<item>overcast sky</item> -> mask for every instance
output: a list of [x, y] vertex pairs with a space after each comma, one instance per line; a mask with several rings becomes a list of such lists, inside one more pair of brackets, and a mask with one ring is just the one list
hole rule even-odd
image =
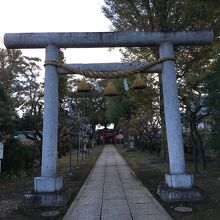
[[[4, 47], [2, 41], [5, 33], [22, 32], [96, 32], [109, 31], [111, 24], [101, 12], [101, 6], [104, 5], [103, 0], [0, 0], [0, 6], [1, 10], [0, 15], [0, 33], [1, 39], [0, 46]], [[120, 62], [120, 53], [116, 49], [110, 52], [107, 48], [103, 48], [99, 49], [69, 49], [65, 51], [65, 56], [68, 63], [87, 63], [116, 62]], [[24, 55], [31, 56], [36, 56], [44, 60], [44, 49], [36, 50], [25, 49], [23, 51]]]

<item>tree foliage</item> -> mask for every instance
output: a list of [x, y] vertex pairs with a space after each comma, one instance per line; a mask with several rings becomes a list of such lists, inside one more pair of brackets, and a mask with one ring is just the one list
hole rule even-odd
[[208, 108], [208, 109], [211, 113], [211, 117], [210, 120], [212, 123], [211, 136], [209, 140], [210, 143], [213, 148], [219, 151], [220, 149], [219, 145], [220, 141], [220, 92], [220, 56], [219, 53], [216, 61], [210, 74], [207, 76], [205, 86], [208, 96], [206, 100], [206, 104]]
[[91, 91], [88, 93], [80, 93], [76, 91], [71, 94], [72, 97], [74, 101], [76, 110], [80, 112], [87, 118], [93, 129], [93, 132], [95, 132], [95, 125], [100, 124], [104, 125], [108, 125], [109, 121], [106, 116], [106, 98], [103, 94], [103, 93], [96, 90], [95, 91], [95, 87], [91, 84]]
[[123, 84], [122, 80], [114, 80], [113, 82], [117, 90], [118, 94], [117, 96], [113, 97], [109, 97], [107, 98], [106, 109], [106, 117], [107, 117], [109, 122], [114, 123], [115, 126], [117, 126], [118, 122], [121, 117], [130, 119], [134, 108], [134, 106], [125, 90]]
[[[42, 100], [43, 96], [42, 91], [42, 85], [39, 81], [40, 68], [38, 64], [41, 59], [23, 56], [20, 50], [10, 50], [0, 49], [0, 125], [0, 130], [1, 140], [5, 146], [4, 150], [3, 169], [8, 171], [13, 170], [13, 172], [16, 170], [30, 168], [33, 164], [35, 158], [33, 153], [35, 150], [35, 144], [32, 147], [21, 144], [19, 140], [15, 139], [16, 129], [21, 129], [23, 130], [28, 129], [32, 130], [36, 129], [36, 125], [43, 121], [41, 116], [39, 119], [39, 109], [42, 115]], [[23, 119], [19, 118], [22, 113]], [[37, 129], [42, 130], [40, 126]]]
[[[178, 83], [181, 88], [181, 94], [186, 99], [195, 95], [197, 91], [199, 91], [202, 84], [203, 74], [209, 73], [208, 69], [211, 67], [216, 50], [219, 46], [220, 26], [220, 8], [219, 1], [197, 0], [196, 1], [190, 0], [177, 1], [169, 0], [149, 0], [145, 1], [141, 0], [136, 0], [132, 1], [128, 0], [105, 0], [105, 6], [103, 6], [103, 11], [105, 15], [112, 23], [112, 29], [118, 31], [172, 31], [187, 30], [214, 29], [214, 42], [211, 46], [189, 47], [175, 47], [178, 79]], [[159, 53], [158, 48], [126, 48], [121, 50], [125, 60], [134, 61], [153, 60], [159, 58]], [[160, 101], [160, 112], [162, 132], [162, 137], [164, 136], [164, 125], [163, 104], [162, 85], [160, 74], [157, 86], [160, 90], [158, 98]], [[191, 114], [196, 114], [192, 110]], [[190, 100], [187, 101], [189, 104]]]
[[0, 83], [0, 141], [3, 141], [8, 134], [12, 134], [14, 126], [13, 127], [12, 117], [12, 113], [10, 109], [9, 103], [9, 99], [7, 95], [4, 90], [3, 86]]

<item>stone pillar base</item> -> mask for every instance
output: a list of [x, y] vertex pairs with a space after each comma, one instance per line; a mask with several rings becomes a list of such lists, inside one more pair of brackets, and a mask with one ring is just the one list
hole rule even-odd
[[158, 186], [157, 193], [163, 201], [168, 202], [180, 202], [195, 201], [199, 201], [204, 199], [204, 191], [201, 189], [195, 186], [192, 187], [187, 189], [176, 189], [168, 187], [166, 184], [164, 184]]
[[176, 174], [166, 173], [165, 176], [165, 183], [166, 183], [168, 187], [177, 189], [180, 188], [188, 189], [192, 187], [193, 186], [194, 180], [193, 174], [187, 173], [180, 174]]
[[50, 192], [55, 192], [61, 190], [62, 186], [62, 178], [61, 176], [59, 177], [35, 177], [34, 180], [34, 190], [36, 193], [40, 193], [45, 192], [45, 193]]
[[29, 192], [24, 195], [24, 202], [25, 206], [30, 207], [37, 208], [41, 207], [45, 207], [54, 206], [54, 207], [59, 206], [65, 206], [69, 200], [71, 195], [69, 191], [70, 190], [62, 190], [60, 191], [47, 193], [43, 193]]

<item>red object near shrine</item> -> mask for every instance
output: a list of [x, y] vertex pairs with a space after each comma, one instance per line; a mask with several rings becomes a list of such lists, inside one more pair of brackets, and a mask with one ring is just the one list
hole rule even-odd
[[98, 143], [99, 141], [103, 144], [116, 144], [116, 137], [119, 133], [119, 131], [115, 129], [111, 129], [103, 128], [105, 129], [100, 129], [96, 131], [97, 135], [97, 139]]

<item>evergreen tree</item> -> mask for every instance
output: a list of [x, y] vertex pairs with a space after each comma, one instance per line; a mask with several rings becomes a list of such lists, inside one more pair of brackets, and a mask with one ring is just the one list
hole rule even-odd
[[219, 147], [220, 139], [220, 55], [218, 55], [218, 58], [211, 73], [207, 76], [206, 81], [205, 88], [206, 86], [208, 96], [207, 99], [207, 105], [209, 110], [212, 114], [211, 115], [212, 126], [211, 131], [209, 142], [212, 147], [218, 151], [220, 151], [220, 145]]
[[13, 113], [10, 109], [9, 103], [9, 99], [7, 95], [4, 90], [4, 87], [3, 87], [0, 82], [0, 142], [5, 140], [5, 139], [7, 136], [12, 134], [14, 129], [13, 130], [14, 126], [12, 121], [12, 117]]
[[135, 106], [133, 104], [130, 99], [128, 94], [127, 93], [124, 88], [123, 83], [121, 79], [117, 80], [111, 81], [113, 82], [117, 90], [118, 94], [116, 97], [111, 97], [107, 98], [106, 111], [106, 115], [109, 121], [114, 124], [115, 128], [116, 127], [118, 123], [120, 118], [123, 118], [130, 119], [133, 112]]
[[[58, 155], [60, 159], [64, 155], [66, 155], [66, 151], [68, 151], [70, 143], [70, 124], [68, 116], [69, 115], [68, 108], [68, 102], [69, 94], [70, 92], [68, 87], [69, 83], [69, 77], [66, 75], [59, 75], [58, 78], [58, 85], [59, 103], [59, 107], [58, 126]], [[65, 64], [65, 59], [64, 54], [62, 50], [60, 50], [59, 53], [59, 62], [63, 64], [64, 62]]]

